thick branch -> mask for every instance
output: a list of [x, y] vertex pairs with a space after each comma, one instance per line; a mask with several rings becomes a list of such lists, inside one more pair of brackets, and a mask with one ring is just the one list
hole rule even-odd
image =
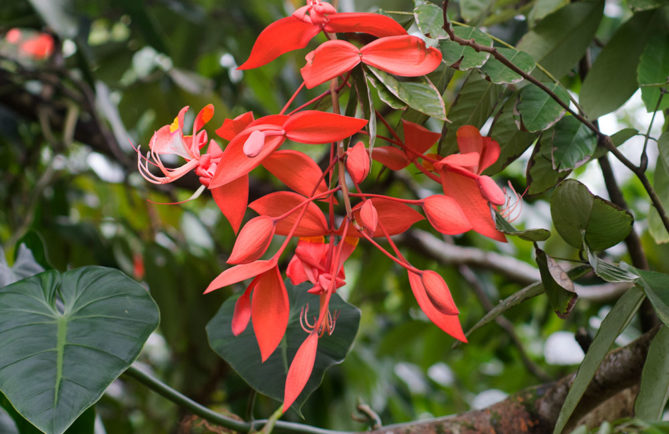
[[[555, 382], [529, 388], [510, 396], [506, 399], [485, 409], [472, 411], [458, 415], [417, 422], [386, 426], [373, 432], [381, 434], [386, 432], [401, 433], [508, 433], [542, 433], [551, 432], [575, 374], [571, 374]], [[657, 328], [627, 346], [609, 353], [604, 359], [594, 378], [579, 404], [573, 420], [577, 420], [590, 412], [609, 399], [639, 382], [642, 368], [650, 342]], [[618, 407], [622, 413], [629, 413], [633, 400], [625, 399]], [[609, 420], [616, 418], [616, 414], [610, 413], [603, 415]]]

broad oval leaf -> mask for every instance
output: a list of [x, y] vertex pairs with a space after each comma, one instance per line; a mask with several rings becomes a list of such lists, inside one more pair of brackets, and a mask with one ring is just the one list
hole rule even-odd
[[427, 77], [422, 77], [408, 78], [400, 80], [392, 75], [372, 67], [366, 66], [372, 73], [386, 88], [389, 92], [412, 108], [426, 115], [442, 120], [447, 120], [443, 98], [438, 90]]
[[623, 104], [638, 89], [637, 78], [637, 64], [649, 38], [660, 27], [663, 20], [661, 10], [636, 13], [624, 24], [620, 27], [595, 60], [582, 85], [580, 96], [580, 102], [585, 112], [589, 117], [594, 119], [615, 110]]
[[527, 149], [536, 139], [539, 134], [533, 133], [529, 133], [520, 129], [516, 123], [513, 115], [514, 101], [510, 100], [504, 106], [494, 119], [489, 135], [491, 137], [500, 144], [500, 155], [495, 163], [486, 169], [483, 173], [490, 176], [495, 174], [514, 161], [527, 150]]
[[[548, 94], [536, 86], [531, 85], [523, 88], [520, 93], [517, 108], [520, 114], [523, 125], [529, 132], [538, 132], [549, 128], [562, 118], [565, 109], [561, 106]], [[558, 98], [565, 103], [569, 103], [569, 96], [567, 90], [559, 83], [545, 83], [546, 87], [555, 93]]]
[[[490, 81], [499, 84], [512, 84], [522, 81], [523, 77], [493, 57], [490, 57], [486, 63], [481, 67], [481, 71], [487, 76]], [[528, 74], [532, 72], [536, 66], [534, 59], [528, 53], [511, 48], [501, 47], [496, 50], [505, 57], [509, 61], [522, 71]]]
[[[308, 320], [312, 321], [311, 315], [318, 315], [319, 303], [319, 296], [307, 293], [308, 285], [293, 286], [288, 279], [286, 285], [290, 301], [290, 318], [284, 339], [277, 349], [263, 364], [252, 327], [247, 327], [245, 331], [237, 336], [232, 335], [231, 325], [233, 312], [237, 296], [229, 297], [206, 327], [210, 346], [221, 357], [254, 389], [278, 401], [283, 401], [285, 383], [289, 365], [298, 349], [308, 335], [300, 325], [300, 312], [303, 306], [308, 305]], [[295, 402], [295, 407], [298, 411], [310, 395], [319, 385], [326, 370], [333, 365], [341, 363], [350, 349], [358, 329], [360, 318], [360, 310], [344, 301], [335, 293], [330, 300], [330, 312], [339, 311], [339, 315], [333, 335], [326, 334], [319, 339], [315, 364], [309, 381]]]
[[413, 12], [415, 21], [420, 31], [431, 38], [445, 38], [447, 35], [443, 28], [444, 23], [442, 9], [438, 6], [432, 3], [425, 1], [415, 1], [416, 6]]
[[555, 130], [552, 147], [553, 151], [553, 168], [559, 171], [570, 170], [580, 166], [587, 162], [594, 152], [597, 145], [597, 139], [593, 132], [573, 116], [566, 116], [555, 125]]
[[[460, 45], [456, 42], [449, 40], [442, 40], [439, 44], [443, 55], [443, 59], [446, 64], [462, 71], [481, 67], [488, 60], [490, 53], [483, 51], [477, 52], [472, 47]], [[458, 37], [468, 40], [472, 39], [477, 43], [484, 46], [492, 47], [493, 43], [491, 38], [487, 35], [474, 27], [458, 27], [453, 29], [454, 34]]]
[[556, 171], [553, 167], [552, 145], [554, 130], [542, 132], [539, 140], [535, 146], [527, 166], [526, 175], [528, 182], [528, 193], [530, 196], [542, 193], [550, 189], [570, 174], [570, 171]]
[[517, 48], [530, 54], [536, 62], [546, 68], [555, 78], [560, 78], [569, 72], [574, 65], [581, 59], [594, 36], [602, 17], [604, 0], [591, 0], [572, 3], [547, 16], [533, 29], [524, 35], [518, 44]]
[[124, 371], [135, 360], [148, 336], [157, 327], [159, 320], [158, 308], [146, 290], [136, 282], [117, 270], [103, 267], [91, 266], [64, 272], [48, 271], [0, 289], [0, 339], [3, 343], [3, 350], [0, 354], [0, 389], [20, 414], [40, 429], [49, 433], [61, 434], [89, 407], [99, 399], [108, 385]]
[[662, 111], [669, 107], [669, 98], [663, 97], [661, 101], [659, 99], [661, 95], [661, 88], [669, 89], [669, 51], [667, 48], [669, 45], [669, 31], [665, 30], [664, 34], [658, 34], [651, 37], [640, 57], [639, 62], [637, 75], [639, 84], [641, 89], [642, 98], [648, 112], [652, 112], [656, 110]]

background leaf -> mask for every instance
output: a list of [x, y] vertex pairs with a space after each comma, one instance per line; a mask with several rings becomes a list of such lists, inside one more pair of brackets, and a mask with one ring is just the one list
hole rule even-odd
[[[290, 300], [291, 311], [288, 327], [283, 341], [274, 353], [262, 364], [259, 349], [251, 324], [238, 336], [232, 335], [231, 324], [234, 306], [238, 296], [228, 298], [206, 327], [212, 349], [221, 357], [254, 389], [278, 401], [283, 401], [285, 380], [291, 362], [297, 350], [308, 334], [301, 328], [299, 317], [302, 307], [309, 306], [309, 315], [317, 315], [319, 307], [319, 296], [307, 293], [308, 285], [295, 286], [286, 280], [286, 286]], [[333, 335], [325, 335], [319, 339], [317, 353], [313, 371], [307, 384], [297, 399], [295, 408], [299, 410], [309, 396], [320, 384], [326, 370], [333, 365], [341, 363], [350, 349], [357, 332], [360, 319], [360, 311], [355, 307], [345, 302], [336, 293], [330, 300], [330, 312], [340, 312]]]
[[555, 131], [553, 135], [553, 162], [555, 170], [570, 170], [580, 166], [587, 162], [597, 146], [597, 139], [595, 135], [591, 130], [578, 120], [572, 116], [566, 116], [555, 125]]
[[[653, 113], [656, 109], [661, 111], [669, 108], [669, 99], [665, 94], [661, 101], [658, 101], [661, 94], [660, 90], [662, 87], [666, 91], [669, 87], [669, 49], [669, 32], [665, 30], [664, 34], [656, 34], [651, 37], [639, 59], [638, 72], [638, 82], [641, 88], [642, 99], [648, 111]], [[656, 86], [660, 83], [664, 83], [664, 86]]]
[[[481, 67], [488, 60], [490, 53], [483, 51], [478, 52], [471, 47], [460, 45], [459, 43], [449, 40], [440, 40], [439, 45], [443, 55], [443, 61], [448, 65], [459, 70], [467, 70]], [[452, 30], [456, 36], [467, 40], [473, 39], [477, 43], [484, 46], [492, 47], [493, 43], [491, 38], [487, 35], [474, 27], [457, 27]]]
[[[528, 85], [521, 90], [517, 107], [522, 119], [523, 126], [530, 132], [536, 132], [544, 130], [554, 125], [557, 121], [561, 119], [565, 111], [551, 96], [536, 86], [532, 85]], [[565, 88], [560, 83], [545, 83], [546, 86], [557, 95], [559, 99], [566, 103], [569, 103], [569, 96]]]
[[644, 298], [643, 292], [638, 287], [633, 287], [623, 294], [603, 321], [592, 342], [578, 370], [559, 414], [553, 433], [560, 434], [564, 428], [590, 382], [594, 376], [602, 360], [613, 344], [618, 335], [624, 330], [640, 306]]
[[637, 282], [641, 286], [649, 300], [652, 304], [660, 320], [667, 326], [669, 326], [669, 289], [669, 275], [662, 273], [652, 271], [636, 270], [640, 277]]
[[[490, 81], [500, 84], [511, 84], [519, 82], [523, 80], [521, 76], [499, 61], [491, 56], [481, 68], [481, 71], [487, 76]], [[525, 52], [510, 48], [502, 47], [498, 47], [497, 51], [522, 71], [528, 74], [532, 72], [536, 66], [533, 58]]]
[[18, 412], [43, 431], [59, 434], [65, 431], [84, 411], [98, 400], [108, 385], [134, 361], [148, 336], [157, 327], [159, 314], [156, 305], [143, 287], [117, 270], [95, 266], [76, 269], [61, 274], [51, 270], [0, 289], [0, 339], [3, 343], [3, 350], [0, 354], [0, 389]]
[[669, 396], [669, 356], [669, 328], [664, 324], [660, 329], [650, 344], [642, 372], [640, 388], [635, 403], [634, 409], [636, 417], [647, 420], [660, 420]]

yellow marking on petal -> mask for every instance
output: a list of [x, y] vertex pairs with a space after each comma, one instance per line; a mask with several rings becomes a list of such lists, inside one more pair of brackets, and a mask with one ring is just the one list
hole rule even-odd
[[178, 117], [175, 117], [171, 125], [170, 126], [170, 133], [172, 133], [179, 129], [180, 127]]
[[299, 240], [302, 241], [312, 243], [321, 244], [325, 242], [325, 240], [324, 236], [310, 236], [308, 237], [300, 237]]
[[358, 237], [347, 236], [344, 238], [344, 242], [350, 245], [357, 246], [359, 239]]

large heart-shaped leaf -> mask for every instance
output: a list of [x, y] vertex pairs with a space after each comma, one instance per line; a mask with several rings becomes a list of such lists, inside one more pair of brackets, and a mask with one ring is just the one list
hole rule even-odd
[[20, 281], [0, 289], [0, 342], [4, 343], [0, 355], [0, 389], [18, 412], [42, 431], [59, 434], [65, 431], [84, 411], [98, 400], [108, 385], [124, 371], [136, 358], [149, 335], [158, 325], [159, 313], [156, 305], [146, 290], [136, 282], [117, 270], [103, 267], [91, 266], [64, 272], [48, 271]]
[[[206, 327], [211, 347], [220, 356], [254, 389], [279, 401], [283, 400], [286, 376], [291, 362], [298, 348], [306, 338], [307, 334], [300, 325], [300, 311], [308, 305], [309, 321], [312, 321], [311, 315], [317, 315], [319, 307], [319, 297], [305, 292], [309, 287], [305, 285], [294, 286], [286, 280], [286, 287], [289, 295], [291, 309], [289, 323], [283, 341], [270, 357], [262, 364], [259, 349], [253, 329], [250, 325], [238, 336], [232, 335], [231, 322], [237, 296], [229, 297]], [[360, 318], [360, 311], [355, 307], [345, 302], [336, 294], [331, 297], [329, 308], [332, 313], [338, 312], [336, 327], [332, 335], [326, 334], [319, 339], [315, 363], [310, 379], [295, 403], [294, 408], [299, 409], [321, 382], [326, 369], [342, 361], [350, 349], [358, 329]]]

